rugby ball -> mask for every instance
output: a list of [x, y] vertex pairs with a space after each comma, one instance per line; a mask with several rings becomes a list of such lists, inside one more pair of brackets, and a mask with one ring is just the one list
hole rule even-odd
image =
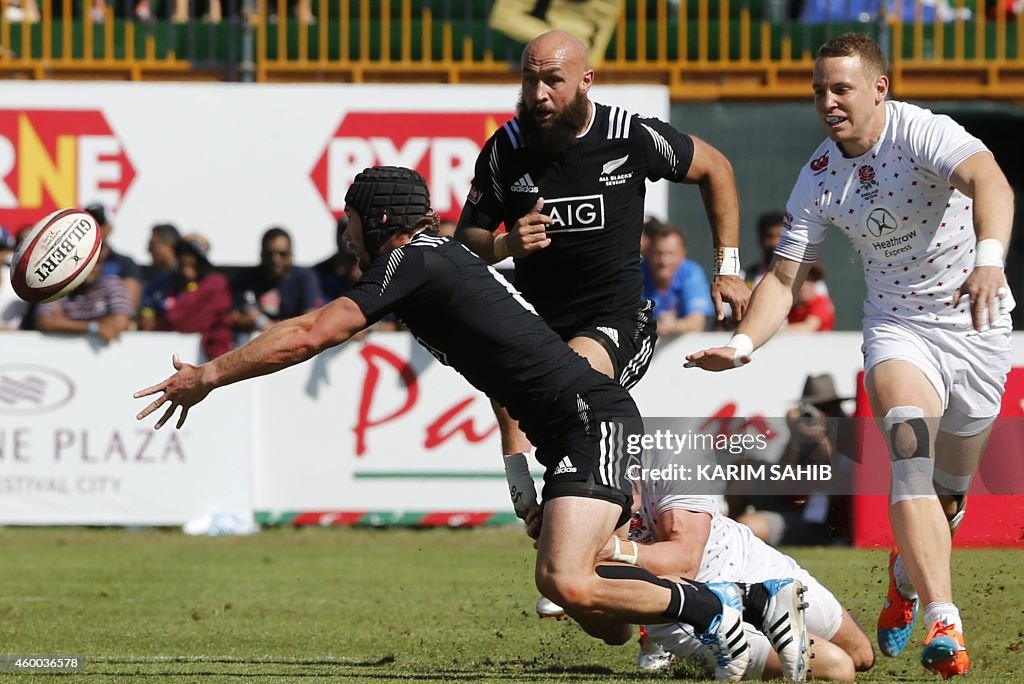
[[10, 277], [14, 291], [23, 300], [33, 303], [42, 303], [56, 300], [70, 293], [86, 279], [98, 261], [102, 241], [99, 227], [91, 215], [78, 209], [65, 209], [54, 212], [36, 224], [23, 240], [13, 255]]

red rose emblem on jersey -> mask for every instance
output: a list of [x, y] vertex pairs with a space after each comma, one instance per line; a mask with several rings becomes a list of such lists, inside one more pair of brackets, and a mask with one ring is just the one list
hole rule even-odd
[[878, 193], [877, 187], [878, 183], [875, 179], [875, 171], [871, 165], [862, 165], [858, 170], [858, 177], [860, 185], [859, 193], [864, 200], [872, 200]]

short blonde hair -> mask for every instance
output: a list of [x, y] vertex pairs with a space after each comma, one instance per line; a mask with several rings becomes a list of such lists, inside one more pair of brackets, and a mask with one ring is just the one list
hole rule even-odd
[[835, 37], [822, 44], [817, 53], [817, 59], [836, 57], [859, 57], [870, 82], [883, 75], [887, 74], [888, 68], [887, 60], [879, 44], [867, 34], [850, 32]]

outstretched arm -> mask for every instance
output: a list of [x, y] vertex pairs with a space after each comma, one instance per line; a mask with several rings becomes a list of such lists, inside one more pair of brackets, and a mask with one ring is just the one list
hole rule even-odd
[[752, 352], [767, 342], [779, 329], [786, 320], [797, 292], [806, 277], [811, 265], [790, 260], [775, 255], [768, 272], [755, 288], [752, 294], [749, 310], [733, 337], [726, 346], [702, 350], [687, 356], [686, 367], [697, 367], [713, 371], [721, 371], [749, 363]]
[[716, 148], [696, 137], [691, 136], [694, 148], [692, 161], [683, 182], [698, 184], [711, 229], [715, 251], [715, 272], [712, 284], [712, 292], [717, 318], [721, 321], [724, 317], [723, 301], [730, 302], [737, 320], [742, 319], [750, 296], [749, 289], [739, 276], [739, 201], [733, 169], [727, 158]]
[[191, 407], [200, 402], [214, 389], [254, 377], [269, 374], [304, 361], [328, 348], [342, 343], [367, 325], [366, 317], [352, 299], [342, 297], [325, 306], [298, 317], [279, 322], [245, 345], [201, 366], [183, 363], [175, 356], [173, 360], [176, 373], [162, 382], [134, 393], [135, 399], [155, 394], [161, 394], [136, 416], [141, 420], [166, 404], [171, 404], [154, 426], [158, 430], [171, 418], [178, 407], [182, 408], [176, 427], [181, 429]]

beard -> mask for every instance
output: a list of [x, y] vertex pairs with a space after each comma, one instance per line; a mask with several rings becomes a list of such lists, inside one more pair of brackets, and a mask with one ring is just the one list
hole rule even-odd
[[536, 109], [531, 109], [524, 101], [521, 92], [517, 106], [521, 129], [527, 146], [536, 154], [549, 159], [560, 159], [577, 141], [577, 136], [586, 123], [589, 111], [587, 94], [578, 91], [568, 106], [561, 112], [556, 112], [546, 123], [538, 123]]

